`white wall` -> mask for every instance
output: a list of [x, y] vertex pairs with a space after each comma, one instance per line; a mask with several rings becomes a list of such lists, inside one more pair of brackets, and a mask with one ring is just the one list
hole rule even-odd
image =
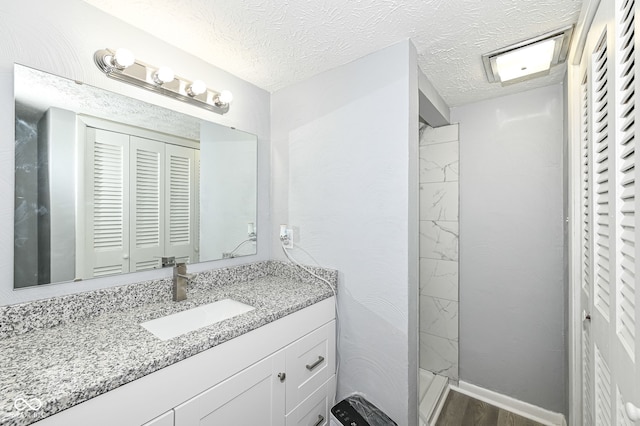
[[[276, 236], [279, 223], [288, 223], [294, 227], [296, 248], [291, 252], [300, 262], [318, 264], [339, 270], [340, 359], [339, 398], [359, 391], [401, 425], [415, 424], [417, 420], [417, 336], [418, 150], [418, 96], [416, 54], [412, 43], [405, 41], [272, 94], [272, 171], [273, 232]], [[284, 258], [278, 241], [274, 241], [273, 257]]]
[[232, 129], [202, 122], [200, 136], [200, 158], [203, 165], [200, 172], [200, 203], [202, 214], [200, 218], [200, 255], [202, 259], [221, 259], [224, 253], [234, 252], [235, 256], [255, 253], [256, 242], [248, 241], [249, 222], [255, 227], [256, 207], [255, 197], [257, 180], [256, 173], [257, 162], [256, 153], [256, 140], [254, 135]]
[[452, 109], [452, 120], [460, 125], [460, 379], [556, 412], [565, 412], [565, 372], [566, 342], [563, 334], [565, 318], [563, 260], [563, 87], [559, 84]]
[[[251, 260], [264, 260], [270, 258], [269, 207], [269, 147], [270, 127], [269, 110], [270, 94], [211, 65], [114, 18], [79, 0], [62, 0], [51, 2], [27, 0], [18, 2], [0, 2], [0, 194], [14, 194], [14, 133], [13, 66], [14, 62], [111, 90], [224, 125], [231, 126], [258, 135], [259, 191], [258, 210], [258, 255], [253, 257], [206, 263], [189, 268], [194, 271], [241, 263]], [[235, 96], [229, 113], [223, 116], [107, 78], [93, 63], [93, 52], [104, 47], [128, 47], [143, 61], [156, 65], [166, 64], [172, 67], [177, 75], [192, 79], [201, 78], [214, 89], [229, 89]], [[13, 291], [13, 198], [9, 195], [0, 200], [0, 305], [120, 284], [135, 282], [154, 277], [169, 276], [170, 270], [154, 271], [93, 280], [79, 284], [72, 283]]]

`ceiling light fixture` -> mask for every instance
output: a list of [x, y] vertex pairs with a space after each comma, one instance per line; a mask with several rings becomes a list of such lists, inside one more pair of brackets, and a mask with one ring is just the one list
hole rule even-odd
[[573, 26], [569, 26], [498, 50], [482, 55], [483, 64], [489, 82], [500, 82], [503, 86], [531, 79], [549, 74], [551, 67], [562, 63], [566, 60], [573, 30]]
[[109, 77], [115, 79], [147, 89], [220, 114], [228, 112], [232, 97], [231, 92], [224, 90], [220, 92], [209, 90], [206, 84], [201, 80], [190, 81], [177, 76], [168, 66], [155, 67], [136, 60], [134, 55], [126, 49], [102, 49], [95, 52], [94, 61], [98, 68]]

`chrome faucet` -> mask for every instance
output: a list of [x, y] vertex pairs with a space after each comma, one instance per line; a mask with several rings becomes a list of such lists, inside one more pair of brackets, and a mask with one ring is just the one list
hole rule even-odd
[[173, 301], [181, 301], [186, 299], [187, 295], [187, 285], [191, 279], [195, 278], [195, 274], [187, 274], [187, 267], [186, 263], [176, 263], [173, 269]]

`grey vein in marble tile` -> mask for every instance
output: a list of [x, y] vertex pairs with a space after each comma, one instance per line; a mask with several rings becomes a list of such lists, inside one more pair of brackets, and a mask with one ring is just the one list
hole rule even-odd
[[458, 262], [423, 258], [420, 258], [420, 284], [421, 294], [451, 300], [458, 301]]
[[426, 333], [451, 340], [458, 341], [458, 302], [436, 298], [429, 296], [421, 296], [420, 301], [420, 333]]
[[420, 252], [422, 257], [433, 259], [438, 259], [454, 261], [458, 261], [458, 222], [429, 221], [420, 221]]
[[459, 157], [459, 151], [458, 142], [448, 142], [440, 144], [422, 146], [419, 151], [420, 165], [420, 183], [433, 182], [458, 181]]
[[420, 184], [420, 220], [458, 221], [459, 202], [458, 197], [458, 182], [443, 182], [441, 183], [424, 183]]
[[420, 332], [420, 367], [441, 375], [448, 377], [454, 380], [458, 380], [458, 343], [454, 341]]

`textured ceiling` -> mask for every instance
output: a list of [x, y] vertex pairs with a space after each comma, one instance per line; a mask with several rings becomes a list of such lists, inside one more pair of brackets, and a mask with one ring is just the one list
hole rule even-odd
[[14, 93], [16, 104], [16, 116], [20, 119], [35, 124], [49, 108], [54, 107], [138, 127], [194, 140], [200, 140], [200, 119], [126, 96], [111, 92], [85, 84], [78, 84], [74, 81], [16, 64]]
[[418, 51], [419, 66], [449, 105], [454, 106], [552, 84], [562, 80], [565, 66], [555, 67], [549, 76], [503, 88], [498, 84], [487, 84], [481, 61], [482, 54], [531, 37], [577, 22], [583, 0], [277, 0], [84, 0], [89, 3], [117, 17], [268, 91], [274, 91], [324, 71], [341, 65], [407, 38], [411, 38]]

